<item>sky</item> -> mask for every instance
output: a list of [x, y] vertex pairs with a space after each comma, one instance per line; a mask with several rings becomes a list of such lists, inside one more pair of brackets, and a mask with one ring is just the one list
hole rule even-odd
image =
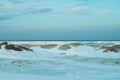
[[120, 40], [120, 8], [120, 0], [0, 0], [0, 40]]

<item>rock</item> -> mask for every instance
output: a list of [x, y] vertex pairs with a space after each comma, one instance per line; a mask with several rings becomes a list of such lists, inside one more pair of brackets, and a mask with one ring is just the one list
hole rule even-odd
[[62, 50], [66, 50], [71, 49], [71, 48], [69, 44], [65, 44], [61, 45], [58, 49]]
[[0, 43], [0, 49], [2, 45], [7, 45], [9, 43], [5, 42], [1, 42], [3, 43]]
[[78, 43], [68, 43], [66, 44], [61, 45], [58, 49], [62, 50], [66, 50], [71, 49], [71, 46], [76, 47], [84, 44]]
[[112, 47], [105, 47], [104, 51], [102, 52], [110, 52], [108, 51], [112, 52], [116, 52], [117, 54], [118, 50]]
[[59, 44], [46, 44], [44, 45], [40, 45], [40, 47], [46, 49], [50, 49], [55, 47]]
[[7, 42], [2, 42], [1, 44], [0, 42], [1, 47], [3, 45], [7, 45], [9, 43]]
[[10, 44], [11, 45], [6, 45], [5, 48], [10, 50], [19, 51], [25, 51], [23, 50], [29, 51], [33, 51], [33, 50], [22, 46]]
[[27, 51], [34, 51], [31, 49], [26, 47], [20, 46], [17, 47]]
[[101, 48], [105, 50], [102, 52], [110, 52], [108, 51], [113, 52], [115, 52], [116, 53], [120, 51], [120, 45], [112, 45], [114, 46], [107, 47], [103, 47]]
[[8, 44], [8, 42], [2, 42], [1, 44], [0, 42], [0, 47], [3, 45], [5, 45], [5, 49], [17, 51], [23, 51], [24, 50], [29, 51], [33, 51], [33, 50], [26, 47], [21, 46], [12, 44]]
[[5, 48], [11, 50], [19, 51], [23, 51], [23, 49], [18, 47], [14, 47], [16, 46], [12, 44], [8, 45], [6, 45]]
[[117, 49], [120, 49], [120, 45], [113, 45], [115, 46], [111, 46]]
[[106, 43], [102, 42], [98, 43], [100, 42], [89, 42], [84, 44], [87, 46], [88, 46], [96, 48], [100, 48], [104, 46], [112, 46], [114, 44], [112, 43], [104, 42]]
[[76, 47], [84, 44], [80, 43], [70, 43], [71, 46]]

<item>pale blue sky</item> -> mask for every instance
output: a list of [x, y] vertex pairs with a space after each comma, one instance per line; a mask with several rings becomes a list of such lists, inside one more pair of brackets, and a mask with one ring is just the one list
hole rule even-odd
[[120, 40], [120, 32], [119, 34], [120, 28], [120, 0], [1, 0], [0, 3], [0, 40]]

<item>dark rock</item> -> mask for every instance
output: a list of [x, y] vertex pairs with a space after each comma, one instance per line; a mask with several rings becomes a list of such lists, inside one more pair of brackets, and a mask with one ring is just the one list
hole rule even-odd
[[6, 45], [5, 48], [11, 50], [19, 51], [23, 51], [23, 49], [15, 46], [16, 45], [11, 44], [10, 45]]
[[115, 52], [116, 53], [120, 51], [120, 45], [112, 45], [114, 46], [106, 47], [104, 46], [101, 48], [105, 50], [102, 52], [110, 52], [108, 51], [113, 52]]
[[70, 43], [71, 46], [76, 47], [84, 44], [80, 43]]
[[34, 51], [31, 49], [26, 47], [20, 46], [18, 46], [18, 48], [28, 51]]
[[71, 49], [71, 48], [69, 44], [65, 44], [61, 45], [58, 49], [62, 50], [66, 50]]
[[102, 52], [110, 52], [108, 51], [112, 52], [116, 52], [117, 54], [118, 50], [116, 48], [110, 47], [105, 47], [104, 51]]
[[9, 43], [7, 42], [4, 42], [0, 43], [0, 45], [7, 45]]
[[0, 43], [0, 49], [2, 45], [7, 45], [9, 43], [5, 42], [1, 42], [3, 43]]
[[120, 45], [113, 45], [115, 46], [111, 46], [117, 49], [120, 49]]
[[0, 49], [2, 45], [5, 45], [5, 49], [17, 51], [23, 51], [24, 50], [29, 51], [33, 51], [33, 50], [26, 47], [21, 46], [12, 44], [8, 44], [8, 42], [4, 42], [0, 43]]
[[46, 44], [44, 45], [40, 45], [40, 47], [46, 49], [50, 49], [55, 47], [59, 44]]
[[88, 46], [96, 48], [100, 48], [104, 46], [112, 46], [114, 44], [112, 43], [100, 43], [88, 42], [90, 43], [85, 43], [86, 46]]

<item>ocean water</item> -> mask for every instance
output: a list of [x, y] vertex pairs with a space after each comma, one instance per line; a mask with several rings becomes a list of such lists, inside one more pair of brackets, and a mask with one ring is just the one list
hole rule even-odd
[[[119, 80], [120, 78], [120, 52], [116, 52], [118, 53], [107, 51], [109, 52], [103, 52], [103, 49], [100, 47], [107, 46], [119, 45], [120, 43], [119, 41], [8, 41], [8, 44], [20, 45], [21, 46], [27, 47], [33, 50], [34, 51], [17, 51], [5, 49], [5, 45], [1, 46], [0, 53], [0, 79], [3, 80], [67, 80], [65, 79], [72, 80]], [[61, 47], [62, 45], [62, 49]]]

